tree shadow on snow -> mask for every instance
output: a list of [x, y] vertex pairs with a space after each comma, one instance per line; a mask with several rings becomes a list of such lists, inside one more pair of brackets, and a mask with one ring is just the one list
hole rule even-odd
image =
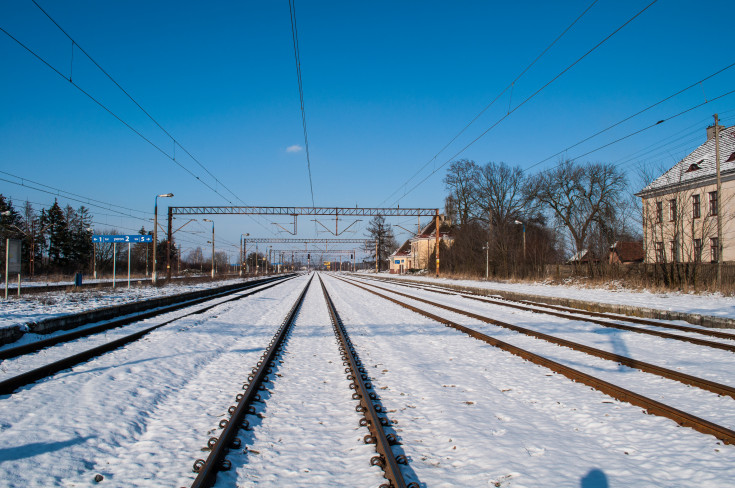
[[83, 443], [95, 436], [88, 436], [86, 437], [81, 437], [59, 442], [40, 442], [27, 444], [22, 446], [18, 446], [6, 448], [0, 448], [0, 463], [8, 461], [23, 459], [33, 457], [42, 454], [58, 451], [67, 447]]

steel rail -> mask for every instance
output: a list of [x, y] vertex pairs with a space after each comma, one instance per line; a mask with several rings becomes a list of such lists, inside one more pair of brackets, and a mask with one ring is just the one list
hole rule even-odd
[[702, 433], [712, 435], [727, 444], [735, 444], [735, 431], [657, 401], [600, 379], [539, 355], [500, 340], [459, 324], [443, 317], [431, 313], [359, 285], [347, 280], [341, 280], [356, 287], [450, 327], [465, 333], [472, 337], [563, 375], [572, 380], [586, 385], [614, 398], [645, 409], [649, 414], [653, 414], [668, 418], [683, 426], [689, 427]]
[[[441, 294], [454, 294], [466, 298], [516, 309], [549, 315], [572, 320], [580, 320], [596, 324], [605, 327], [628, 331], [691, 343], [703, 346], [735, 352], [735, 344], [729, 344], [703, 339], [636, 327], [613, 323], [594, 319], [578, 317], [570, 313], [558, 312], [547, 310], [534, 309], [526, 306], [509, 303], [505, 300], [499, 300], [487, 297], [483, 297], [464, 295], [460, 292], [447, 292], [418, 287], [414, 287]], [[664, 328], [681, 329], [692, 332], [702, 333], [700, 329], [692, 328], [670, 324], [653, 323], [648, 325], [654, 325]], [[607, 317], [613, 320], [635, 322], [622, 317]], [[725, 338], [730, 339], [735, 339], [735, 335], [725, 334]], [[539, 305], [532, 302], [528, 302], [535, 306], [553, 308], [546, 305]]]
[[199, 473], [190, 487], [195, 488], [209, 488], [216, 480], [217, 471], [229, 469], [230, 463], [225, 457], [230, 448], [239, 445], [239, 441], [235, 441], [238, 430], [247, 426], [245, 416], [250, 413], [254, 413], [253, 402], [259, 400], [258, 392], [269, 379], [267, 375], [275, 364], [275, 358], [282, 350], [284, 342], [294, 323], [297, 313], [303, 302], [310, 285], [313, 280], [313, 275], [309, 280], [260, 359], [248, 378], [248, 382], [243, 384], [244, 393], [238, 394], [236, 398], [238, 404], [229, 408], [230, 420], [224, 419], [220, 422], [220, 426], [223, 430], [218, 438], [212, 437], [207, 445], [211, 450], [206, 460], [197, 459], [194, 464], [194, 471]]
[[606, 351], [593, 347], [571, 341], [523, 327], [511, 324], [460, 309], [441, 304], [417, 297], [381, 287], [371, 284], [370, 286], [450, 311], [451, 312], [461, 314], [472, 318], [561, 346], [603, 359], [612, 361], [644, 372], [653, 374], [718, 394], [729, 396], [735, 399], [735, 387], [690, 375], [674, 370]]
[[[660, 322], [652, 320], [618, 314], [590, 311], [582, 309], [549, 304], [527, 300], [514, 300], [507, 298], [490, 296], [467, 289], [463, 289], [455, 290], [449, 287], [443, 287], [436, 285], [430, 285], [441, 290], [449, 290], [454, 294], [466, 294], [493, 299], [502, 302], [512, 302], [521, 303], [532, 306], [567, 312], [580, 315], [585, 315], [627, 322], [634, 323], [690, 332], [726, 339], [735, 340], [735, 334], [716, 330]], [[430, 287], [412, 286], [401, 280], [387, 280], [383, 279], [379, 281], [390, 282], [394, 282], [403, 286], [413, 287], [441, 293], [448, 293]]]
[[284, 282], [285, 280], [264, 287], [197, 310], [123, 337], [37, 368], [4, 380], [0, 382], [0, 395], [10, 394], [19, 388], [30, 384], [41, 379], [48, 377], [58, 372], [99, 356], [105, 353], [119, 348], [129, 343], [136, 341], [155, 330], [190, 315], [199, 314], [227, 302], [241, 299], [278, 285]]
[[[410, 287], [418, 287], [413, 284], [422, 284], [428, 287], [444, 290], [448, 290], [454, 293], [465, 293], [478, 296], [491, 297], [500, 300], [525, 304], [583, 315], [595, 316], [615, 320], [686, 331], [727, 339], [735, 340], [735, 334], [716, 330], [711, 327], [703, 326], [699, 328], [667, 323], [644, 318], [640, 318], [623, 313], [607, 312], [596, 312], [580, 308], [548, 304], [544, 302], [515, 299], [484, 293], [480, 289], [455, 285], [440, 285], [395, 279], [381, 279], [370, 277], [369, 279], [395, 283]], [[691, 315], [696, 317], [700, 315], [682, 313], [682, 315]], [[696, 323], [683, 318], [681, 320]], [[431, 290], [441, 294], [441, 291]], [[672, 319], [660, 319], [664, 320], [674, 320]], [[368, 278], [366, 275], [361, 278]]]
[[360, 401], [359, 409], [364, 415], [364, 422], [370, 431], [371, 435], [365, 438], [366, 443], [369, 441], [374, 443], [379, 456], [374, 457], [370, 462], [381, 466], [391, 485], [381, 485], [396, 488], [418, 488], [418, 484], [414, 482], [407, 484], [398, 466], [407, 462], [404, 455], [394, 456], [391, 447], [391, 441], [383, 429], [383, 424], [388, 425], [388, 419], [379, 415], [373, 402], [375, 398], [369, 378], [348, 335], [343, 323], [329, 294], [320, 275], [319, 279], [335, 334], [339, 341], [342, 358], [348, 374], [348, 379], [352, 381], [351, 388], [356, 390], [352, 397]]
[[283, 277], [278, 277], [244, 283], [242, 287], [222, 292], [215, 292], [211, 295], [185, 301], [171, 305], [156, 308], [152, 310], [131, 314], [121, 318], [112, 320], [100, 325], [94, 326], [22, 345], [0, 350], [0, 360], [9, 359], [37, 351], [61, 343], [84, 337], [146, 319], [218, 298], [241, 292], [248, 289], [282, 279], [286, 281]]

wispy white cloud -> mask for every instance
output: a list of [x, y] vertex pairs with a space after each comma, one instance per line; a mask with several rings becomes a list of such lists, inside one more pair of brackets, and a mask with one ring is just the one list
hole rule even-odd
[[297, 144], [296, 145], [292, 145], [286, 148], [286, 152], [290, 153], [294, 153], [299, 152], [303, 150], [303, 147]]

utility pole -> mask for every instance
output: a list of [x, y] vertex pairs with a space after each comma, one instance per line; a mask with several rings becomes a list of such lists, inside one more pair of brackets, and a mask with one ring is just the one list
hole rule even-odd
[[214, 279], [215, 275], [215, 236], [214, 221], [209, 219], [203, 219], [204, 222], [211, 222], [212, 224], [212, 259], [211, 278]]
[[376, 266], [375, 264], [376, 270], [376, 275], [379, 271], [378, 266], [378, 240], [376, 239], [375, 243], [376, 255], [375, 257], [376, 261]]
[[[164, 194], [156, 195], [155, 199], [154, 212], [154, 227], [153, 250], [153, 259], [152, 282], [155, 285], [157, 281], [157, 261], [156, 257], [157, 239], [157, 229], [158, 225], [157, 220], [157, 198], [161, 197], [163, 198], [174, 197], [173, 193]], [[171, 211], [169, 207], [169, 216], [171, 215]], [[171, 225], [169, 219], [169, 230]], [[114, 284], [114, 278], [113, 281]]]
[[436, 277], [438, 278], [440, 274], [440, 251], [439, 247], [440, 241], [440, 236], [439, 209], [436, 209], [435, 219], [436, 235], [435, 249], [436, 259]]
[[717, 246], [718, 250], [717, 273], [716, 277], [718, 290], [722, 290], [722, 270], [723, 252], [724, 248], [723, 243], [722, 236], [721, 189], [720, 161], [719, 142], [719, 135], [718, 114], [714, 114], [715, 136], [716, 162], [716, 190], [717, 226]]

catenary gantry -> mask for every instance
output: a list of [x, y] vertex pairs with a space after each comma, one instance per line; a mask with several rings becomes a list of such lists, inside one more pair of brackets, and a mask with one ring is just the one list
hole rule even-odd
[[[329, 216], [335, 216], [335, 236], [340, 234], [337, 227], [340, 216], [350, 217], [371, 216], [420, 216], [434, 217], [436, 221], [436, 228], [439, 229], [439, 218], [440, 212], [438, 208], [382, 208], [342, 207], [280, 207], [258, 206], [170, 206], [168, 210], [168, 241], [169, 249], [167, 253], [167, 278], [171, 279], [170, 254], [170, 244], [172, 240], [172, 221], [174, 215], [288, 215], [294, 217], [294, 228], [293, 232], [286, 230], [294, 235], [296, 234], [296, 219], [298, 215], [316, 216], [320, 215]], [[436, 232], [436, 276], [439, 276], [439, 232]]]

